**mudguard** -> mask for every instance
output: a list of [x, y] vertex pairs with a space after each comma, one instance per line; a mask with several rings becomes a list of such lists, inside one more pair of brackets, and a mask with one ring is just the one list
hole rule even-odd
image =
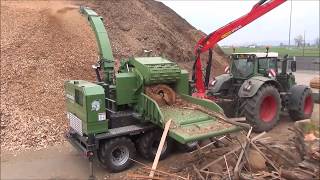
[[230, 74], [223, 74], [221, 75], [216, 77], [215, 79], [216, 81], [214, 85], [209, 88], [209, 93], [213, 94], [216, 93], [217, 93], [224, 89], [229, 89], [231, 84], [231, 81], [230, 81], [232, 77]]
[[307, 86], [303, 85], [294, 85], [294, 86], [290, 88], [289, 92], [289, 96], [288, 100], [289, 98], [288, 106], [287, 108], [291, 110], [299, 110], [299, 104], [300, 102], [301, 104], [300, 99], [302, 95], [306, 89], [311, 89]]
[[254, 96], [262, 85], [266, 83], [267, 83], [274, 85], [278, 90], [281, 90], [281, 86], [278, 82], [273, 79], [261, 76], [257, 76], [259, 77], [253, 77], [245, 81], [244, 82], [240, 88], [238, 92], [238, 96], [242, 98], [245, 98]]

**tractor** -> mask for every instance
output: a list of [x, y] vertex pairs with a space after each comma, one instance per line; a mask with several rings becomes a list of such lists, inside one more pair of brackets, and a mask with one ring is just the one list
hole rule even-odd
[[313, 111], [313, 104], [312, 91], [307, 85], [296, 85], [294, 73], [296, 70], [296, 62], [294, 58], [290, 58], [286, 54], [282, 59], [278, 57], [278, 53], [274, 52], [268, 52], [268, 47], [266, 52], [242, 53], [232, 53], [230, 56], [230, 66], [225, 67], [225, 74], [218, 76], [209, 84], [208, 95], [213, 96], [220, 100], [221, 106], [231, 105], [234, 113], [232, 114], [228, 113], [229, 116], [245, 116], [246, 120], [251, 124], [255, 132], [267, 131], [273, 128], [279, 120], [280, 111], [288, 111], [290, 117], [294, 120], [309, 119]]
[[[291, 118], [297, 120], [311, 117], [313, 109], [313, 100], [311, 96], [311, 89], [306, 86], [296, 85], [294, 75], [291, 73], [296, 70], [296, 62], [286, 56], [282, 59], [278, 59], [278, 53], [269, 52], [257, 53], [235, 53], [231, 55], [231, 66], [226, 68], [226, 74], [217, 77], [210, 83], [213, 55], [213, 49], [219, 42], [257, 19], [277, 7], [286, 2], [286, 0], [259, 0], [248, 13], [223, 26], [200, 39], [194, 48], [195, 60], [193, 67], [192, 79], [195, 83], [193, 96], [215, 100], [219, 99], [219, 105], [222, 106], [228, 116], [245, 116], [247, 121], [251, 124], [256, 132], [267, 131], [271, 129], [275, 126], [279, 119], [280, 110], [288, 110]], [[201, 54], [208, 51], [209, 55], [206, 67], [202, 68], [202, 58]], [[228, 112], [227, 109], [233, 109], [232, 113]], [[281, 66], [280, 70], [277, 66]]]

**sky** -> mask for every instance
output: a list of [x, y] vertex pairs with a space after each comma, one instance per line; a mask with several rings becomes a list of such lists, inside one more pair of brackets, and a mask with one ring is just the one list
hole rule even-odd
[[[249, 12], [253, 6], [258, 1], [252, 0], [244, 0], [232, 1], [228, 0], [222, 1], [204, 1], [160, 0], [166, 5], [172, 9], [196, 28], [208, 34], [209, 33], [217, 29]], [[256, 20], [236, 32], [218, 43], [220, 45], [230, 45], [228, 46], [247, 45], [255, 43], [261, 45], [279, 45], [281, 42], [288, 45], [289, 37], [290, 8], [291, 0], [287, 0], [287, 1]], [[294, 44], [294, 37], [305, 34], [306, 43], [314, 43], [315, 39], [319, 36], [319, 10], [320, 0], [292, 0], [292, 18], [291, 41], [291, 45]]]

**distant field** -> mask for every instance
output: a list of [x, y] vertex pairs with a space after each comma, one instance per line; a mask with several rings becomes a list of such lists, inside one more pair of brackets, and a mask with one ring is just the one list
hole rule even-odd
[[[315, 47], [306, 47], [303, 54], [303, 49], [301, 48], [295, 48], [293, 47], [289, 49], [285, 47], [271, 47], [269, 51], [272, 52], [278, 52], [279, 54], [279, 56], [283, 56], [286, 54], [288, 54], [290, 56], [298, 56], [315, 57], [319, 57], [320, 53], [320, 49]], [[243, 47], [236, 48], [235, 52], [244, 52], [242, 53], [249, 52], [264, 52], [266, 51], [265, 47], [250, 48], [244, 47]], [[229, 54], [233, 52], [232, 48], [222, 48], [223, 51], [227, 54]]]

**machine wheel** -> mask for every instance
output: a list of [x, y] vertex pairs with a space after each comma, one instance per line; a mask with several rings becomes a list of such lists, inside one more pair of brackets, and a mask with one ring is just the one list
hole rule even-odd
[[101, 144], [101, 145], [98, 151], [98, 156], [99, 160], [102, 164], [104, 166], [109, 170], [113, 172], [119, 172], [124, 170], [128, 168], [132, 165], [132, 161], [129, 158], [134, 159], [136, 154], [136, 151], [134, 143], [128, 138], [126, 137], [120, 137], [114, 139], [108, 140]]
[[244, 113], [247, 120], [253, 127], [253, 131], [256, 132], [270, 131], [277, 123], [279, 119], [279, 117], [281, 106], [281, 101], [279, 93], [277, 89], [271, 85], [266, 84], [262, 86], [254, 96], [246, 100], [244, 107]]
[[298, 98], [297, 101], [299, 102], [295, 103], [296, 107], [297, 108], [287, 109], [289, 110], [289, 114], [292, 120], [297, 121], [297, 120], [308, 119], [311, 117], [313, 110], [314, 103], [313, 100], [312, 95], [312, 91], [309, 89], [311, 88], [305, 88], [304, 91], [303, 91], [300, 93], [296, 91], [292, 91], [291, 97], [289, 99], [289, 104], [291, 100], [292, 102], [292, 98]]
[[176, 142], [176, 144], [177, 148], [183, 152], [191, 152], [196, 150], [199, 144], [198, 141], [193, 141], [195, 142], [186, 143], [188, 144], [183, 144]]
[[[142, 157], [143, 157], [148, 160], [152, 161], [154, 158], [156, 154], [160, 141], [162, 134], [163, 133], [159, 130], [154, 130], [156, 131], [150, 131], [141, 136], [138, 140], [138, 150]], [[172, 149], [172, 140], [171, 140], [167, 138], [165, 142], [160, 156], [160, 160], [165, 159], [170, 153]]]

